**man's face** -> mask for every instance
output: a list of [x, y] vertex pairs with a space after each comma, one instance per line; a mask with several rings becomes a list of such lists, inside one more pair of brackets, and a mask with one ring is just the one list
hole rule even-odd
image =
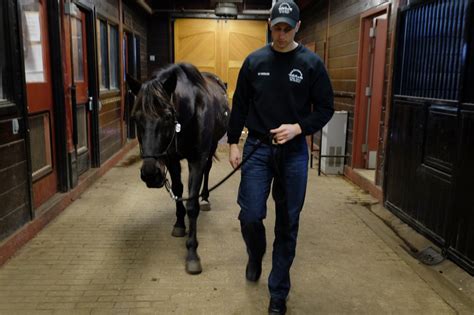
[[300, 24], [299, 21], [294, 29], [289, 24], [281, 22], [283, 23], [278, 23], [271, 27], [271, 35], [273, 43], [273, 47], [278, 51], [285, 51], [293, 43], [295, 36]]

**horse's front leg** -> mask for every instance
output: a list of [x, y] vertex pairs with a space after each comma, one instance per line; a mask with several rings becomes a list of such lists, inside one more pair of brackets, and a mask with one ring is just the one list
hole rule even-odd
[[200, 210], [203, 211], [209, 211], [211, 210], [211, 206], [209, 200], [208, 201], [209, 195], [209, 174], [212, 167], [213, 157], [215, 152], [217, 148], [217, 142], [212, 145], [211, 150], [209, 156], [205, 165], [204, 172], [203, 186], [202, 187], [201, 194], [202, 198], [200, 202]]
[[[173, 194], [179, 198], [181, 198], [183, 193], [183, 185], [181, 179], [181, 166], [179, 160], [175, 160], [168, 163], [168, 168], [170, 173], [172, 184], [172, 188]], [[184, 206], [182, 201], [176, 201], [176, 221], [173, 228], [172, 232], [172, 236], [177, 237], [184, 237], [186, 228], [185, 224], [185, 220], [186, 210]]]
[[198, 242], [197, 237], [197, 219], [199, 215], [199, 210], [200, 210], [198, 197], [203, 177], [204, 167], [206, 161], [198, 161], [194, 162], [188, 162], [189, 168], [189, 181], [188, 185], [189, 189], [189, 197], [196, 197], [186, 201], [186, 208], [189, 220], [189, 233], [186, 245], [188, 251], [186, 259], [186, 271], [191, 274], [198, 274], [202, 272], [202, 269], [199, 257], [197, 253]]

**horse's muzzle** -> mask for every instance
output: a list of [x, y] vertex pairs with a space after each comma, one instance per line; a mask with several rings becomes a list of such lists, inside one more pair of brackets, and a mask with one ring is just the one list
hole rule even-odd
[[140, 175], [141, 179], [145, 182], [148, 188], [159, 188], [163, 187], [166, 179], [163, 172], [159, 166], [159, 165], [155, 159], [150, 159], [146, 158], [148, 159], [144, 159], [143, 164], [140, 170]]

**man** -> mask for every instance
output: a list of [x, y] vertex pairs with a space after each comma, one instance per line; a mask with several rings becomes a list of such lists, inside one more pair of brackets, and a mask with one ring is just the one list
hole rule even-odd
[[[290, 288], [290, 278], [289, 271], [295, 255], [296, 244], [300, 212], [304, 204], [308, 169], [308, 154], [305, 136], [320, 130], [333, 116], [333, 94], [331, 84], [323, 63], [317, 55], [294, 41], [295, 35], [301, 24], [298, 7], [292, 0], [285, 0], [276, 2], [272, 9], [269, 23], [272, 40], [270, 44], [252, 53], [246, 58], [240, 71], [234, 96], [228, 132], [228, 141], [230, 145], [229, 160], [234, 169], [241, 163], [241, 155], [238, 143], [244, 125], [250, 130], [242, 153], [246, 158], [261, 140], [261, 144], [242, 167], [238, 199], [241, 210], [239, 216], [242, 235], [246, 245], [249, 258], [246, 269], [246, 278], [250, 281], [258, 281], [262, 270], [262, 260], [266, 247], [265, 228], [262, 221], [266, 216], [266, 203], [273, 179], [272, 195], [275, 201], [276, 218], [271, 271], [268, 280], [270, 295], [269, 314], [286, 314], [286, 301]], [[313, 103], [314, 110], [310, 111]]]

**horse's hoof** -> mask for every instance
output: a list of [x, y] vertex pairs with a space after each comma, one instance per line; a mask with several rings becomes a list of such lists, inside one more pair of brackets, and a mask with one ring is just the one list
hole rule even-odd
[[188, 260], [190, 261], [186, 261], [186, 272], [189, 274], [194, 275], [199, 274], [203, 271], [202, 270], [201, 264], [199, 260]]
[[203, 211], [209, 211], [211, 210], [211, 206], [210, 202], [206, 200], [202, 200], [201, 202], [200, 200], [200, 210]]
[[173, 237], [184, 237], [185, 235], [185, 228], [181, 227], [175, 227], [177, 226], [173, 227], [172, 234]]

